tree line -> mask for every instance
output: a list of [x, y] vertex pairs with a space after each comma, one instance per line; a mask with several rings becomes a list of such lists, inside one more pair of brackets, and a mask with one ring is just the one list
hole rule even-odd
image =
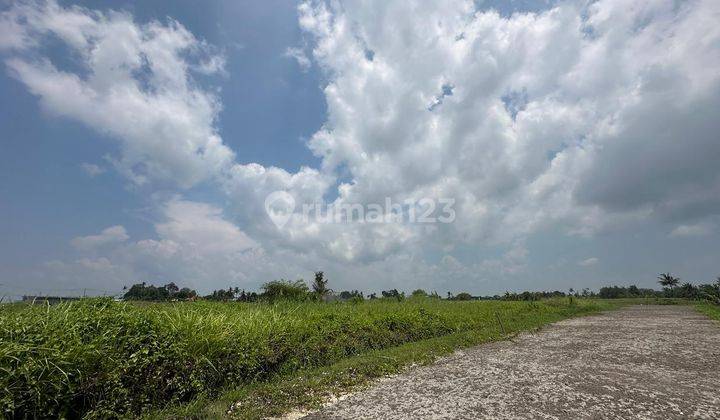
[[[347, 290], [336, 293], [328, 287], [328, 280], [322, 271], [317, 271], [309, 288], [304, 280], [289, 281], [284, 279], [271, 281], [263, 284], [259, 292], [248, 292], [237, 287], [215, 290], [206, 296], [200, 296], [197, 292], [186, 287], [180, 288], [174, 283], [159, 286], [149, 285], [144, 282], [132, 285], [123, 296], [123, 300], [152, 301], [192, 301], [200, 299], [213, 301], [266, 302], [274, 302], [283, 300], [298, 301], [359, 301], [379, 299], [387, 299], [401, 301], [407, 299], [426, 298], [443, 299], [436, 291], [429, 293], [422, 289], [416, 289], [406, 296], [405, 292], [392, 289], [366, 295], [360, 290]], [[568, 296], [605, 299], [647, 297], [664, 298], [679, 298], [705, 300], [720, 304], [720, 276], [715, 283], [695, 285], [688, 282], [681, 283], [680, 279], [669, 273], [663, 273], [658, 278], [658, 283], [662, 286], [662, 290], [640, 288], [635, 285], [627, 286], [603, 286], [596, 292], [586, 288], [579, 291], [570, 288], [568, 292], [560, 291], [526, 291], [518, 293], [507, 292], [503, 295], [485, 296], [474, 296], [466, 292], [455, 294], [448, 292], [445, 299], [458, 301], [475, 300], [496, 300], [529, 301]]]

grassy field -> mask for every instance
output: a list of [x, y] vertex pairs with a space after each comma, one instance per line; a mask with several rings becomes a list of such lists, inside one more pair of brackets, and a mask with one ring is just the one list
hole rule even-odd
[[312, 303], [253, 304], [196, 302], [192, 303], [144, 304], [120, 303], [105, 299], [90, 299], [53, 306], [0, 305], [0, 407], [6, 416], [55, 417], [61, 416], [94, 418], [146, 414], [154, 417], [225, 416], [232, 401], [244, 401], [231, 413], [238, 417], [253, 417], [278, 412], [295, 405], [312, 405], [333, 390], [363, 382], [367, 378], [392, 372], [407, 364], [424, 362], [455, 348], [503, 338], [520, 330], [533, 329], [557, 320], [617, 306], [617, 302], [563, 299], [532, 302], [477, 301], [457, 302], [422, 298], [398, 302], [384, 300], [334, 304]]

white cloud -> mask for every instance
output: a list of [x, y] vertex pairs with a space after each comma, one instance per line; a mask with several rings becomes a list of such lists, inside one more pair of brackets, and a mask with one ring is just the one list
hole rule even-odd
[[702, 222], [694, 224], [686, 224], [680, 225], [676, 227], [670, 232], [669, 237], [680, 237], [699, 236], [703, 236], [711, 234], [715, 229], [715, 224], [710, 222]]
[[[123, 12], [102, 13], [78, 7], [63, 8], [53, 1], [18, 3], [2, 14], [0, 21], [0, 32], [11, 34], [13, 41], [1, 46], [12, 54], [5, 62], [11, 74], [23, 83], [49, 113], [75, 119], [121, 142], [121, 155], [114, 160], [115, 167], [137, 185], [152, 181], [188, 187], [214, 176], [233, 161], [234, 153], [222, 143], [215, 127], [215, 122], [221, 107], [215, 94], [201, 88], [193, 81], [192, 72], [212, 73], [222, 70], [224, 59], [177, 22], [171, 20], [164, 24], [154, 21], [142, 25], [134, 22], [132, 16]], [[57, 67], [36, 48], [47, 37], [54, 37], [62, 41], [79, 59], [83, 69], [75, 72]]]
[[584, 267], [588, 267], [596, 265], [599, 261], [600, 260], [596, 257], [592, 257], [585, 259], [578, 262], [578, 265]]
[[213, 254], [222, 254], [240, 252], [257, 246], [257, 244], [236, 226], [222, 217], [222, 210], [207, 204], [177, 199], [173, 199], [164, 205], [164, 213], [165, 221], [156, 225], [156, 231], [162, 239], [172, 241], [180, 245], [189, 252], [202, 255]]
[[92, 178], [104, 173], [105, 169], [104, 168], [99, 166], [99, 165], [88, 163], [82, 163], [80, 166], [83, 171], [90, 177]]
[[[229, 199], [225, 209], [178, 199], [168, 202], [156, 227], [159, 238], [135, 242], [122, 258], [147, 270], [205, 279], [224, 270], [237, 280], [305, 272], [321, 266], [374, 276], [391, 273], [398, 282], [471, 273], [514, 275], [525, 271], [525, 238], [543, 230], [588, 236], [605, 229], [631, 229], [644, 223], [680, 224], [673, 236], [696, 230], [688, 221], [717, 213], [720, 203], [720, 153], [718, 109], [720, 98], [720, 28], [715, 22], [720, 3], [713, 0], [691, 0], [677, 4], [671, 0], [564, 1], [542, 12], [503, 16], [492, 10], [476, 10], [475, 2], [457, 0], [435, 5], [424, 2], [304, 2], [298, 9], [306, 47], [286, 50], [303, 68], [311, 65], [306, 49], [324, 76], [328, 118], [307, 145], [322, 160], [319, 168], [302, 167], [298, 172], [236, 161], [234, 152], [224, 145], [215, 127], [221, 107], [214, 92], [194, 82], [193, 72], [222, 71], [222, 57], [177, 22], [138, 24], [126, 12], [97, 13], [82, 8], [30, 3], [13, 6], [0, 19], [9, 70], [38, 98], [47, 111], [78, 120], [120, 141], [122, 154], [113, 162], [133, 183], [168, 183], [184, 188], [209, 179]], [[301, 205], [337, 195], [336, 203], [383, 203], [385, 199], [456, 198], [456, 222], [436, 226], [302, 223], [296, 216], [279, 232], [262, 209], [266, 195], [276, 190], [287, 191]], [[60, 39], [82, 58], [83, 73], [58, 68], [36, 48], [47, 35]], [[453, 249], [482, 245], [504, 247], [506, 252], [473, 264], [456, 266]], [[419, 256], [447, 255], [443, 265], [431, 264]], [[589, 266], [599, 261], [594, 256], [578, 263]], [[413, 267], [392, 267], [412, 261]]]
[[[397, 5], [377, 2], [339, 6], [305, 2], [300, 8], [301, 26], [314, 37], [314, 58], [331, 78], [325, 90], [329, 115], [327, 124], [311, 139], [310, 146], [322, 159], [325, 170], [347, 167], [354, 179], [340, 188], [340, 200], [369, 203], [385, 196], [397, 198], [456, 196], [458, 220], [431, 233], [449, 243], [520, 239], [538, 230], [556, 227], [571, 233], [590, 234], [601, 229], [681, 212], [702, 200], [709, 201], [720, 180], [711, 157], [719, 154], [718, 143], [711, 140], [719, 127], [711, 103], [718, 100], [718, 46], [719, 32], [704, 16], [719, 9], [714, 2], [689, 2], [679, 9], [671, 7], [672, 2], [646, 2], [628, 11], [625, 2], [599, 1], [586, 8], [583, 3], [567, 2], [547, 11], [503, 17], [492, 11], [475, 13], [471, 2], [445, 2], [442, 7]], [[608, 150], [642, 140], [647, 166], [628, 161], [631, 149], [608, 159]], [[673, 115], [676, 128], [664, 137], [653, 137], [656, 116], [665, 112]], [[697, 183], [699, 176], [676, 176], [666, 159], [683, 162], [685, 173], [703, 173], [708, 182]], [[596, 182], [592, 174], [603, 168], [618, 175], [618, 181]], [[607, 185], [612, 185], [612, 197], [628, 197], [619, 207], [602, 198]], [[671, 172], [673, 186], [656, 195], [651, 190], [664, 187]], [[692, 167], [699, 153], [706, 153], [701, 167]], [[681, 147], [673, 147], [670, 138], [686, 138]], [[702, 131], [690, 137], [683, 136], [691, 126]], [[675, 77], [659, 80], [658, 69]], [[629, 173], [614, 165], [634, 166]], [[669, 101], [682, 109], [668, 109]], [[700, 45], [701, 52], [686, 45]], [[422, 10], [408, 15], [407, 9]]]
[[311, 67], [311, 62], [309, 58], [306, 54], [303, 48], [293, 47], [288, 47], [285, 52], [283, 56], [289, 57], [295, 59], [300, 67], [303, 71], [307, 71]]
[[116, 243], [120, 243], [126, 241], [129, 237], [124, 227], [119, 225], [106, 228], [100, 233], [96, 235], [92, 235], [74, 238], [71, 242], [73, 246], [79, 249], [88, 250], [96, 248], [105, 245]]

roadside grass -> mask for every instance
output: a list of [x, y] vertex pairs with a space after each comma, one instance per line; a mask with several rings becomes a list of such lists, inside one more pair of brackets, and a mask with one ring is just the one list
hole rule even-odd
[[531, 302], [478, 301], [458, 302], [421, 298], [399, 302], [386, 300], [334, 304], [289, 302], [274, 304], [215, 303], [207, 302], [152, 304], [119, 303], [108, 299], [88, 299], [51, 306], [33, 305], [0, 305], [0, 408], [5, 417], [69, 417], [102, 418], [148, 414], [152, 417], [226, 417], [232, 402], [241, 402], [231, 414], [235, 417], [254, 417], [277, 414], [296, 406], [316, 406], [328, 395], [364, 383], [368, 379], [397, 371], [408, 364], [427, 362], [454, 349], [500, 338], [524, 330], [531, 330], [557, 320], [617, 307], [621, 302], [575, 299], [559, 299]]
[[[216, 398], [200, 396], [190, 403], [153, 412], [144, 417], [148, 419], [177, 419], [181, 418], [204, 419], [255, 419], [281, 415], [294, 410], [307, 411], [319, 408], [328, 400], [358, 389], [380, 377], [397, 373], [411, 366], [428, 364], [456, 350], [488, 342], [509, 339], [523, 331], [536, 331], [548, 324], [571, 317], [586, 315], [617, 308], [638, 302], [631, 300], [626, 301], [554, 299], [541, 302], [513, 302], [513, 311], [496, 311], [484, 314], [482, 326], [468, 330], [379, 350], [373, 350], [363, 354], [347, 358], [328, 366], [302, 370], [285, 375], [277, 375], [267, 380], [224, 391]], [[491, 302], [475, 302], [475, 304], [491, 304]]]
[[714, 303], [705, 302], [696, 304], [696, 309], [700, 312], [704, 314], [713, 319], [720, 321], [720, 305], [712, 304]]

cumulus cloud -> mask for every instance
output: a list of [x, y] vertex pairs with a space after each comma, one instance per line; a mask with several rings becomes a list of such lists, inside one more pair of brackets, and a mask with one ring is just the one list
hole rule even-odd
[[[75, 119], [119, 141], [122, 153], [114, 161], [115, 167], [137, 185], [153, 181], [186, 187], [213, 176], [234, 159], [234, 153], [222, 143], [215, 127], [215, 122], [221, 107], [215, 94], [198, 86], [193, 80], [192, 72], [212, 73], [222, 69], [223, 59], [175, 20], [137, 24], [128, 13], [114, 11], [103, 13], [78, 7], [61, 7], [55, 1], [18, 3], [3, 13], [0, 19], [0, 31], [9, 35], [10, 40], [0, 45], [11, 54], [5, 61], [11, 74], [24, 84], [30, 92], [38, 97], [43, 108], [49, 113]], [[43, 41], [50, 38], [59, 39], [79, 61], [81, 70], [59, 68], [40, 49]]]
[[156, 231], [163, 239], [175, 242], [193, 253], [204, 255], [208, 254], [241, 252], [258, 245], [235, 225], [223, 218], [221, 209], [207, 204], [177, 199], [173, 199], [164, 205], [164, 216], [166, 220], [156, 226]]
[[348, 167], [354, 181], [340, 187], [341, 199], [364, 202], [387, 194], [394, 197], [447, 196], [458, 197], [458, 221], [440, 230], [452, 241], [489, 239], [510, 240], [556, 224], [570, 233], [590, 234], [606, 227], [651, 216], [663, 218], [704, 207], [706, 212], [715, 211], [720, 178], [716, 165], [720, 144], [715, 140], [719, 122], [714, 116], [719, 101], [720, 33], [707, 17], [719, 12], [717, 1], [690, 1], [676, 8], [671, 1], [645, 1], [630, 9], [623, 1], [565, 2], [541, 13], [518, 13], [505, 18], [494, 11], [476, 11], [472, 2], [459, 1], [415, 8], [382, 2], [345, 5], [306, 3], [300, 7], [300, 25], [315, 38], [314, 58], [333, 77], [325, 89], [329, 116], [327, 124], [312, 139], [309, 146], [321, 157], [326, 168]]
[[118, 226], [112, 226], [105, 229], [97, 235], [92, 235], [74, 238], [70, 243], [76, 248], [85, 250], [94, 249], [101, 246], [116, 243], [120, 243], [126, 241], [129, 237], [124, 226], [116, 225]]
[[[720, 142], [716, 141], [720, 126], [720, 28], [715, 22], [720, 6], [715, 0], [565, 1], [538, 12], [507, 15], [477, 8], [476, 2], [460, 0], [434, 5], [426, 2], [303, 2], [298, 9], [304, 48], [286, 50], [304, 68], [314, 61], [326, 79], [327, 120], [307, 144], [321, 162], [318, 168], [303, 167], [297, 172], [251, 163], [241, 165], [219, 136], [216, 126], [221, 106], [215, 93], [195, 81], [192, 74], [222, 71], [222, 56], [175, 21], [138, 23], [126, 12], [100, 12], [48, 3], [19, 3], [3, 13], [0, 22], [7, 67], [37, 97], [48, 112], [76, 119], [119, 141], [122, 150], [113, 165], [135, 184], [169, 183], [184, 189], [207, 179], [228, 198], [224, 208], [177, 199], [166, 204], [156, 228], [159, 238], [135, 242], [124, 253], [125, 264], [152, 265], [140, 255], [165, 256], [153, 264], [175, 274], [183, 266], [186, 278], [221, 267], [235, 278], [306, 272], [309, 267], [338, 267], [371, 277], [384, 271], [399, 279], [465, 276], [469, 273], [523, 273], [527, 252], [524, 239], [542, 230], [589, 236], [601, 230], [655, 223], [677, 226], [672, 236], [698, 231], [694, 224], [720, 212]], [[330, 195], [336, 204], [455, 198], [455, 223], [426, 226], [399, 223], [390, 225], [305, 223], [296, 213], [281, 231], [271, 223], [262, 207], [266, 196], [277, 189], [291, 194], [297, 203], [323, 202]], [[38, 47], [47, 36], [59, 39], [81, 58], [82, 71], [58, 68]], [[505, 253], [468, 265], [451, 255], [458, 246], [505, 246]], [[578, 263], [589, 266], [599, 261], [594, 256]], [[390, 267], [412, 261], [413, 269]], [[446, 255], [439, 264], [426, 262], [440, 255]]]

